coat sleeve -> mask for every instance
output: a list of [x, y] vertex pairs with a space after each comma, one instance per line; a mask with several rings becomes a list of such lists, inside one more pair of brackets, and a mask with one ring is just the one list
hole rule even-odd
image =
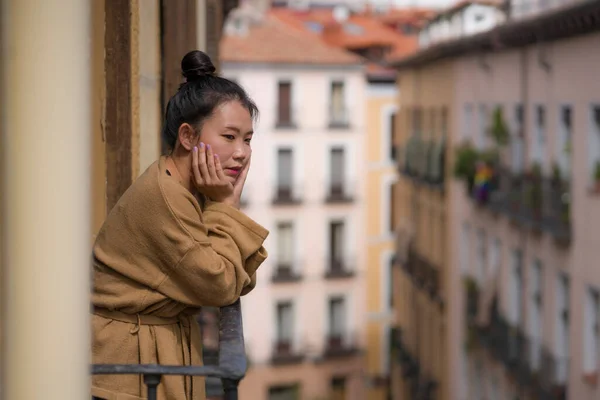
[[256, 271], [268, 254], [262, 245], [269, 232], [240, 211], [220, 203], [208, 202], [203, 212], [191, 194], [187, 193], [176, 197], [166, 199], [176, 224], [174, 237], [178, 234], [185, 236], [189, 240], [175, 240], [187, 244], [178, 263], [171, 268], [157, 289], [170, 298], [192, 306], [211, 306], [220, 307], [234, 303], [240, 296], [251, 291], [256, 282]]

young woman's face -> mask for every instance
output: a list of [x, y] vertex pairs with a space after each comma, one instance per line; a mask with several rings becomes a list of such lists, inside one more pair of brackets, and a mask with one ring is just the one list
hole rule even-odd
[[247, 109], [243, 107], [239, 101], [230, 101], [218, 106], [213, 112], [212, 116], [203, 122], [197, 145], [201, 142], [210, 145], [214, 153], [218, 155], [221, 165], [226, 176], [234, 183], [242, 169], [249, 161], [251, 152], [251, 147], [250, 143], [253, 135], [253, 121]]

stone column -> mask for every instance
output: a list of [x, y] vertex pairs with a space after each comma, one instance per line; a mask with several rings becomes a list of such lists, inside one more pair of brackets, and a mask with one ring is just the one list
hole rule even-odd
[[4, 348], [2, 362], [3, 377], [2, 398], [9, 400], [79, 400], [89, 398], [89, 365], [90, 195], [90, 110], [91, 104], [90, 81], [90, 2], [78, 0], [2, 0], [1, 18], [2, 38], [2, 101], [1, 132], [3, 208], [2, 212], [3, 240], [2, 334]]

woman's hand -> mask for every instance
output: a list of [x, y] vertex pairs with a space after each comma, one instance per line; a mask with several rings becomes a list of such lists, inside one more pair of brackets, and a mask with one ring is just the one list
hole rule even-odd
[[194, 178], [194, 183], [198, 191], [207, 196], [211, 201], [222, 202], [238, 209], [239, 207], [241, 193], [247, 176], [250, 162], [248, 161], [241, 171], [237, 179], [233, 185], [224, 173], [218, 156], [214, 154], [210, 146], [200, 142], [200, 147], [195, 147], [193, 151], [192, 160], [192, 170]]

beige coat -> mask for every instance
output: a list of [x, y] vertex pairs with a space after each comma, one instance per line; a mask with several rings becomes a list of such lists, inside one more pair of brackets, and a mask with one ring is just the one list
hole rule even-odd
[[[226, 306], [251, 290], [256, 282], [256, 270], [268, 255], [262, 245], [269, 232], [238, 210], [220, 203], [208, 202], [202, 206], [193, 195], [175, 180], [167, 170], [164, 156], [148, 168], [124, 194], [108, 216], [98, 235], [93, 250], [94, 255], [92, 305], [92, 353], [93, 363], [128, 364], [202, 365], [202, 352], [200, 332], [194, 317], [202, 306]], [[97, 375], [92, 378], [92, 395], [109, 400], [130, 400], [146, 398], [146, 391], [140, 376], [125, 375]], [[164, 400], [201, 400], [205, 398], [204, 379], [165, 376], [159, 386], [158, 398]]]

